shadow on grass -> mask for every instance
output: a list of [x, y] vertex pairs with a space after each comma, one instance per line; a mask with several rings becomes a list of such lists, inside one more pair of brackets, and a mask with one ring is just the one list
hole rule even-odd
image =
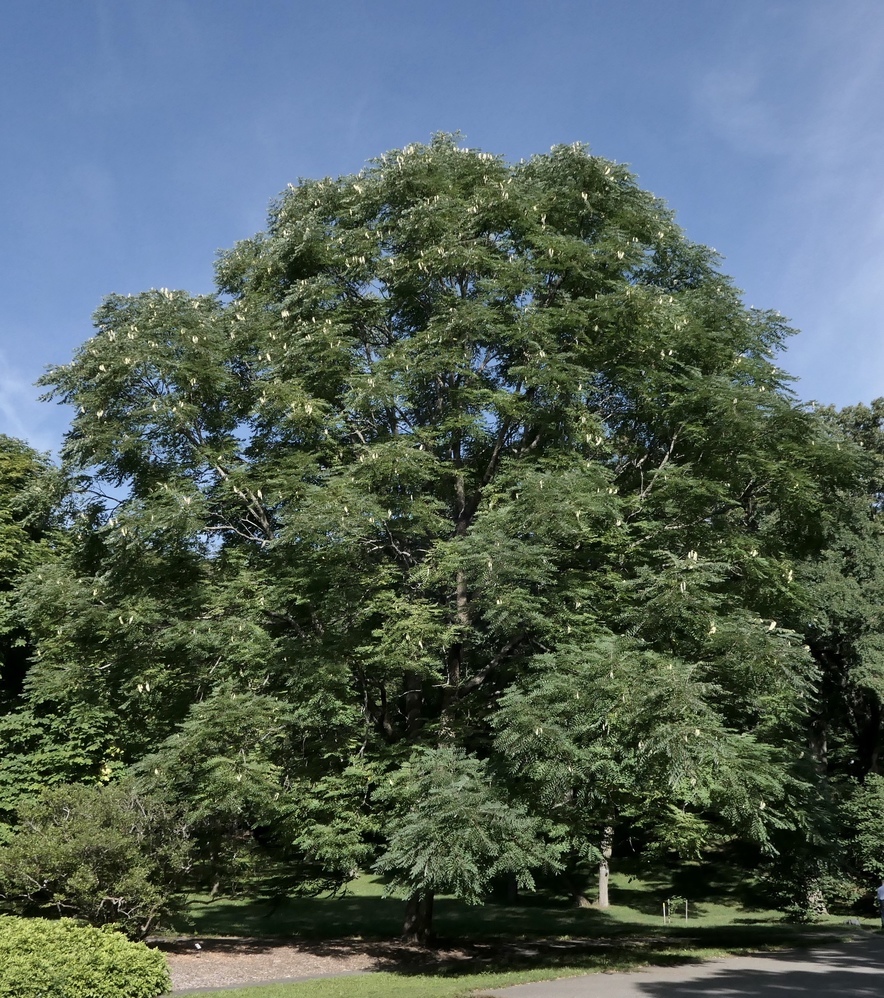
[[[698, 906], [702, 903], [739, 907], [748, 913], [770, 911], [770, 898], [766, 897], [763, 885], [752, 875], [747, 875], [746, 870], [752, 870], [752, 863], [726, 862], [681, 862], [665, 868], [650, 868], [643, 860], [626, 857], [618, 865], [617, 891], [625, 898], [622, 903], [636, 906], [637, 910], [652, 912], [652, 901], [658, 903], [658, 913], [663, 901], [675, 897], [687, 899], [692, 906]], [[640, 896], [643, 893], [648, 895], [642, 903]]]
[[[347, 936], [370, 938], [396, 938], [401, 932], [405, 911], [404, 902], [394, 899], [346, 896], [334, 898], [292, 898], [280, 902], [215, 900], [211, 903], [195, 901], [189, 907], [188, 917], [172, 924], [173, 931], [209, 936], [279, 937], [306, 939], [326, 939]], [[576, 908], [563, 902], [557, 905], [551, 903], [518, 905], [488, 904], [473, 907], [451, 899], [441, 898], [435, 903], [434, 926], [438, 936], [465, 938], [540, 936], [593, 935], [612, 920], [599, 910]], [[617, 931], [617, 923], [612, 923], [608, 931]]]
[[[357, 955], [367, 958], [371, 969], [401, 976], [426, 976], [452, 978], [539, 970], [552, 976], [609, 971], [623, 971], [642, 966], [670, 967], [696, 964], [713, 955], [802, 943], [820, 942], [822, 937], [790, 927], [781, 931], [745, 926], [737, 928], [718, 927], [692, 932], [644, 933], [620, 937], [574, 938], [492, 939], [440, 938], [431, 946], [423, 947], [386, 940], [345, 939], [335, 940], [299, 940], [296, 945], [301, 952], [313, 956], [342, 958]], [[216, 954], [228, 956], [270, 953], [276, 948], [293, 944], [287, 940], [212, 938], [201, 937], [201, 957]], [[168, 952], [193, 952], [193, 940], [163, 941], [159, 947]]]
[[622, 970], [648, 964], [664, 966], [698, 962], [700, 958], [694, 954], [674, 949], [666, 940], [636, 939], [574, 939], [570, 940], [538, 939], [522, 942], [505, 941], [473, 942], [450, 940], [424, 950], [387, 952], [379, 961], [377, 969], [406, 976], [431, 975], [438, 977], [459, 977], [476, 974], [498, 974], [516, 971], [543, 970], [553, 974], [566, 968], [578, 972], [590, 972]]
[[[520, 897], [516, 905], [499, 900], [475, 907], [445, 898], [436, 898], [435, 926], [439, 936], [482, 939], [494, 937], [623, 935], [635, 930], [637, 925], [650, 927], [662, 926], [663, 902], [673, 901], [672, 924], [677, 926], [683, 919], [683, 900], [687, 898], [690, 920], [733, 923], [737, 907], [747, 922], [756, 917], [766, 925], [780, 920], [760, 902], [756, 885], [732, 864], [695, 863], [649, 869], [642, 861], [627, 859], [619, 863], [611, 882], [612, 908], [604, 912], [594, 908], [576, 908], [571, 901], [544, 889]], [[287, 878], [269, 875], [256, 885], [256, 893], [247, 899], [218, 899], [210, 903], [197, 897], [190, 903], [187, 917], [178, 919], [172, 930], [208, 936], [293, 937], [304, 939], [328, 939], [354, 935], [366, 938], [394, 938], [400, 933], [404, 915], [404, 902], [382, 897], [384, 882], [371, 876], [360, 877], [350, 887], [351, 892], [330, 897], [286, 896]]]
[[[620, 886], [612, 894], [618, 904], [645, 915], [662, 917], [663, 902], [672, 903], [672, 918], [677, 919], [683, 917], [683, 904], [686, 896], [677, 892], [670, 886], [658, 887], [651, 890], [643, 884], [633, 888], [629, 886]], [[707, 912], [707, 907], [695, 899], [688, 897], [690, 917], [703, 917]]]
[[[778, 946], [806, 935], [807, 927], [790, 926], [772, 912], [763, 917], [750, 911], [738, 916], [734, 910], [692, 900], [689, 904], [690, 921], [685, 922], [677, 902], [671, 923], [664, 925], [661, 915], [662, 901], [672, 897], [671, 885], [666, 892], [645, 882], [634, 887], [620, 886], [612, 893], [616, 904], [613, 909], [578, 908], [563, 900], [536, 896], [523, 898], [518, 905], [491, 902], [476, 907], [448, 898], [436, 899], [434, 926], [438, 939], [480, 940], [565, 937], [582, 938], [617, 938], [638, 935], [649, 938], [694, 938], [704, 933], [708, 939], [739, 938], [742, 946], [763, 945], [773, 938]], [[189, 907], [188, 916], [173, 924], [172, 931], [206, 937], [234, 936], [266, 939], [331, 940], [355, 936], [367, 940], [394, 940], [400, 935], [404, 917], [404, 901], [376, 896], [345, 895], [333, 897], [301, 897], [203, 901], [196, 898]], [[696, 922], [708, 914], [705, 924]]]
[[798, 926], [747, 917], [718, 925], [659, 921], [649, 924], [641, 919], [641, 912], [657, 913], [653, 895], [646, 905], [639, 903], [652, 892], [619, 888], [617, 900], [627, 899], [639, 917], [629, 920], [629, 912], [579, 908], [535, 896], [522, 905], [489, 904], [474, 907], [446, 898], [437, 899], [434, 920], [436, 939], [431, 947], [408, 946], [398, 941], [405, 909], [402, 901], [372, 896], [315, 897], [269, 900], [193, 902], [188, 921], [175, 927], [191, 934], [186, 940], [161, 940], [157, 945], [169, 952], [193, 952], [196, 935], [205, 954], [255, 954], [289, 944], [312, 955], [341, 957], [358, 953], [369, 958], [374, 968], [400, 974], [458, 975], [526, 970], [570, 968], [577, 972], [599, 970], [621, 970], [647, 964], [661, 966], [689, 963], [716, 953], [758, 951], [811, 945], [838, 935], [817, 927]]

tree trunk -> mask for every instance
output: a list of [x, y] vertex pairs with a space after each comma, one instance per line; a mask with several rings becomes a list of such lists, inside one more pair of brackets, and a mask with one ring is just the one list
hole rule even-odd
[[829, 915], [825, 897], [817, 881], [808, 886], [806, 897], [806, 904], [809, 915], [816, 917], [825, 916]]
[[869, 704], [868, 720], [862, 732], [860, 750], [866, 758], [866, 772], [880, 774], [879, 754], [880, 738], [882, 722], [881, 709], [877, 697], [869, 695], [867, 699]]
[[422, 678], [411, 670], [404, 673], [404, 693], [407, 733], [411, 737], [417, 734], [422, 725], [423, 699], [423, 685]]
[[601, 857], [598, 870], [598, 895], [597, 908], [606, 908], [610, 906], [609, 895], [609, 863], [612, 853], [613, 837], [614, 829], [610, 826], [606, 826], [603, 831], [601, 843]]
[[421, 895], [415, 894], [407, 899], [405, 917], [402, 936], [404, 941], [426, 946], [432, 936], [432, 921], [434, 896], [433, 892], [427, 892]]
[[461, 638], [453, 643], [449, 651], [447, 665], [447, 680], [443, 693], [443, 702], [440, 718], [439, 745], [454, 743], [454, 720], [459, 695], [464, 661], [464, 639], [470, 625], [469, 600], [465, 574], [458, 570], [456, 578], [456, 588], [455, 593], [457, 612], [457, 622], [460, 628]]

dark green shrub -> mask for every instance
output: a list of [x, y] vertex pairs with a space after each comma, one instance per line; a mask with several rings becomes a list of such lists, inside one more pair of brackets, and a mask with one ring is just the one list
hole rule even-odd
[[71, 916], [95, 925], [114, 924], [134, 938], [141, 938], [175, 905], [177, 888], [189, 861], [186, 829], [167, 809], [121, 785], [102, 786], [73, 784], [47, 788], [38, 798], [20, 808], [18, 829], [7, 845], [0, 847], [0, 906], [8, 912], [28, 916]]
[[825, 874], [820, 880], [820, 886], [827, 903], [827, 908], [830, 914], [842, 914], [877, 915], [878, 909], [874, 890], [877, 885], [872, 881], [865, 881], [842, 870], [834, 870]]
[[71, 919], [49, 920], [37, 918], [29, 919], [0, 915], [0, 998], [155, 998], [172, 988], [165, 957], [141, 943], [133, 942], [109, 927], [101, 929], [80, 924]]
[[869, 772], [861, 783], [855, 784], [844, 800], [841, 816], [849, 857], [855, 870], [870, 886], [884, 876], [884, 830], [882, 826], [882, 813], [884, 809], [884, 776]]

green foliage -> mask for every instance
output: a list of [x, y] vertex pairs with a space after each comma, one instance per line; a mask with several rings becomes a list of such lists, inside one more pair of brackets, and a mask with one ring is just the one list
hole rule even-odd
[[[739, 687], [725, 690], [708, 679], [721, 673], [708, 662], [692, 664], [673, 656], [650, 651], [636, 642], [610, 635], [559, 648], [558, 654], [537, 656], [530, 671], [503, 696], [493, 722], [498, 731], [496, 743], [513, 769], [524, 792], [528, 789], [540, 810], [570, 827], [578, 852], [596, 856], [601, 828], [626, 816], [651, 835], [659, 850], [695, 856], [730, 833], [768, 845], [770, 831], [793, 822], [794, 794], [803, 781], [791, 763], [786, 744], [778, 746], [762, 741], [766, 719], [756, 708], [755, 733], [745, 718], [738, 731], [730, 726], [736, 703], [747, 692]], [[770, 644], [789, 653], [788, 638], [770, 636]], [[719, 640], [709, 640], [709, 657]]]
[[493, 785], [484, 762], [448, 747], [434, 750], [421, 749], [389, 777], [388, 784], [377, 791], [375, 797], [389, 815], [388, 847], [374, 869], [389, 879], [390, 889], [410, 897], [436, 893], [449, 894], [471, 903], [480, 903], [494, 878], [510, 873], [526, 889], [533, 888], [532, 868], [555, 866], [559, 850], [543, 842], [541, 823], [527, 814], [523, 806], [505, 801]]
[[822, 420], [843, 449], [860, 450], [859, 475], [851, 488], [832, 493], [826, 543], [822, 550], [796, 565], [795, 573], [805, 594], [794, 626], [802, 630], [819, 673], [808, 729], [808, 741], [815, 764], [826, 780], [827, 800], [821, 803], [829, 826], [826, 848], [817, 848], [810, 866], [820, 871], [817, 881], [827, 900], [841, 907], [868, 899], [873, 878], [884, 871], [884, 857], [877, 842], [880, 810], [880, 759], [884, 744], [884, 551], [882, 544], [881, 500], [884, 493], [884, 400], [878, 399], [867, 405], [821, 410]]
[[0, 914], [0, 998], [155, 998], [171, 989], [171, 983], [164, 955], [139, 943], [132, 942], [116, 931], [85, 926], [67, 918], [54, 921], [38, 918], [17, 918]]
[[206, 699], [194, 704], [178, 731], [158, 747], [160, 751], [145, 758], [137, 767], [142, 786], [187, 810], [190, 830], [199, 844], [198, 860], [217, 875], [226, 870], [234, 882], [249, 871], [255, 848], [255, 827], [270, 827], [281, 814], [276, 802], [284, 788], [284, 774], [278, 762], [289, 723], [289, 706], [275, 698], [218, 688]]
[[5, 812], [12, 822], [21, 803], [34, 799], [44, 788], [73, 781], [104, 782], [119, 774], [121, 764], [119, 747], [105, 735], [103, 722], [108, 718], [106, 711], [80, 704], [72, 705], [71, 710], [63, 714], [48, 714], [34, 709], [34, 705], [30, 704], [6, 715], [0, 715], [0, 742], [4, 747], [4, 753], [0, 760], [0, 812]]
[[52, 507], [52, 498], [45, 486], [49, 475], [49, 466], [47, 461], [22, 442], [0, 434], [0, 580], [6, 583], [31, 560], [32, 544], [45, 530]]
[[13, 836], [0, 850], [0, 901], [7, 910], [26, 915], [47, 914], [70, 915], [98, 926], [110, 924], [140, 938], [176, 906], [176, 894], [189, 864], [187, 828], [176, 814], [126, 787], [113, 785], [62, 785], [45, 789], [36, 799], [20, 806], [19, 823]]

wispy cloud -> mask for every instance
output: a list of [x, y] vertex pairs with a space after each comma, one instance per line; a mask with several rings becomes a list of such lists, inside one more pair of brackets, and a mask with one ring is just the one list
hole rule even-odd
[[37, 450], [55, 452], [60, 444], [65, 421], [61, 411], [37, 400], [41, 391], [32, 383], [32, 379], [11, 365], [0, 351], [0, 433], [24, 440]]
[[756, 16], [736, 25], [732, 43], [699, 78], [694, 100], [710, 128], [741, 154], [775, 157], [801, 167], [803, 173], [817, 174], [842, 167], [854, 161], [858, 153], [879, 146], [880, 88], [884, 75], [881, 53], [884, 42], [884, 10], [879, 3], [860, 2], [838, 8], [825, 4], [806, 5], [806, 16], [794, 18], [795, 8], [786, 4], [790, 27], [780, 25], [765, 39], [765, 26]]
[[[756, 287], [770, 299], [765, 303], [789, 313], [804, 332], [789, 353], [809, 392], [823, 399], [845, 402], [884, 394], [884, 338], [879, 334], [884, 307], [884, 139], [880, 127], [880, 96], [884, 91], [884, 6], [863, 2], [843, 5], [813, 4], [766, 42], [758, 39], [759, 21], [744, 24], [725, 58], [700, 77], [694, 102], [708, 131], [745, 162], [745, 171], [771, 171], [763, 203], [750, 204], [744, 228], [758, 248]], [[795, 8], [786, 4], [777, 14], [793, 16]]]
[[777, 156], [788, 154], [789, 141], [782, 124], [776, 120], [774, 109], [765, 98], [763, 73], [756, 58], [743, 57], [737, 63], [719, 67], [709, 71], [703, 76], [695, 97], [701, 116], [705, 117], [710, 128], [742, 155]]

